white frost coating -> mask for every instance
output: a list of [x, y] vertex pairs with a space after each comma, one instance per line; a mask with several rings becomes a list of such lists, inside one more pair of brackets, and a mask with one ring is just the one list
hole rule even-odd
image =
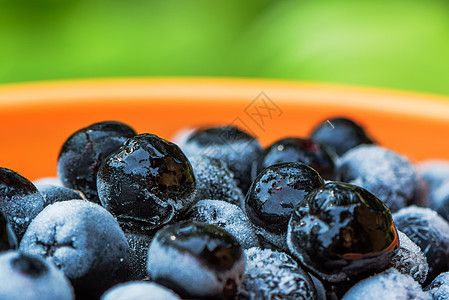
[[251, 223], [243, 212], [241, 208], [233, 204], [219, 200], [201, 200], [194, 205], [187, 214], [189, 216], [189, 220], [203, 222], [221, 227], [235, 237], [242, 247], [246, 249], [252, 247], [258, 246], [258, 239], [254, 231], [252, 223]]
[[40, 186], [49, 185], [56, 186], [60, 186], [62, 187], [63, 185], [61, 181], [58, 177], [42, 177], [44, 178], [40, 178], [32, 182], [39, 190]]
[[225, 162], [220, 160], [202, 155], [196, 155], [189, 158], [191, 164], [196, 178], [197, 188], [197, 192], [196, 199], [199, 200], [210, 199], [223, 200], [242, 207], [244, 202], [244, 196], [238, 185], [233, 173], [229, 169]]
[[449, 297], [449, 272], [444, 272], [437, 276], [428, 287], [425, 288], [425, 291], [435, 300], [447, 300]]
[[392, 211], [396, 211], [402, 207], [406, 206], [414, 195], [418, 179], [416, 171], [414, 167], [405, 156], [400, 155], [392, 151], [376, 145], [360, 145], [348, 151], [341, 157], [340, 164], [341, 172], [343, 177], [356, 177], [349, 180], [349, 183], [359, 186], [366, 189], [375, 195], [387, 205]]
[[261, 299], [268, 299], [279, 300], [283, 299], [287, 300], [294, 299], [313, 299], [315, 295], [313, 283], [310, 278], [298, 265], [292, 258], [285, 253], [266, 249], [261, 249], [256, 247], [245, 250], [247, 261], [247, 265], [245, 271], [245, 275], [241, 294], [252, 300]]
[[151, 280], [158, 281], [158, 277], [168, 279], [189, 292], [192, 297], [212, 297], [220, 295], [226, 285], [227, 279], [233, 279], [238, 287], [241, 285], [243, 275], [245, 268], [245, 258], [240, 259], [230, 270], [220, 272], [214, 271], [209, 269], [197, 259], [193, 256], [186, 252], [181, 252], [176, 249], [162, 246], [156, 236], [151, 243], [148, 252], [147, 271]]
[[101, 298], [101, 300], [181, 300], [181, 298], [171, 290], [165, 287], [160, 285], [153, 282], [136, 281], [132, 281], [117, 285], [113, 287], [104, 294]]
[[391, 261], [391, 266], [395, 268], [403, 274], [409, 275], [421, 284], [424, 282], [427, 276], [429, 268], [426, 257], [419, 247], [402, 232], [398, 231], [400, 247]]
[[391, 269], [363, 280], [355, 285], [343, 296], [342, 300], [384, 300], [388, 299], [395, 300], [429, 300], [431, 299], [430, 295], [422, 291], [421, 286], [410, 276], [402, 274], [392, 267]]
[[13, 300], [17, 299], [36, 300], [48, 299], [71, 300], [75, 298], [74, 296], [73, 289], [67, 279], [60, 270], [56, 268], [51, 264], [39, 259], [48, 269], [48, 273], [38, 277], [33, 277], [27, 276], [12, 267], [11, 260], [19, 257], [20, 255], [18, 251], [9, 251], [1, 254], [0, 257], [0, 299], [4, 299]]

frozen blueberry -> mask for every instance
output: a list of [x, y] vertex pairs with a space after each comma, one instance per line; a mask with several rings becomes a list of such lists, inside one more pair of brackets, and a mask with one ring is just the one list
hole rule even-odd
[[326, 147], [309, 139], [305, 139], [294, 137], [280, 139], [265, 149], [263, 157], [263, 169], [276, 163], [287, 162], [301, 162], [307, 164], [318, 172], [321, 176], [323, 178], [327, 180], [335, 180], [335, 165], [333, 155], [329, 153]]
[[129, 232], [124, 232], [127, 239], [130, 251], [129, 259], [130, 275], [130, 280], [142, 280], [147, 279], [147, 271], [146, 264], [147, 266], [148, 249], [151, 241], [153, 237], [153, 232], [145, 234]]
[[142, 134], [129, 139], [122, 149], [110, 155], [104, 162], [98, 172], [97, 181], [99, 198], [104, 207], [116, 216], [121, 226], [127, 231], [145, 233], [150, 230], [156, 229], [172, 221], [182, 212], [190, 207], [194, 203], [195, 177], [190, 162], [178, 146], [155, 135], [149, 134]]
[[234, 236], [238, 241], [242, 247], [246, 249], [252, 247], [259, 246], [258, 239], [254, 231], [253, 226], [244, 213], [241, 208], [233, 204], [220, 200], [201, 200], [194, 205], [187, 213], [185, 217], [185, 220], [202, 222], [218, 226], [222, 228]]
[[245, 203], [245, 212], [249, 219], [255, 226], [256, 231], [263, 238], [277, 247], [284, 250], [288, 250], [286, 243], [286, 236], [288, 223], [293, 212], [297, 204], [301, 202], [311, 191], [321, 186], [323, 182], [319, 174], [312, 168], [302, 163], [293, 162], [287, 163], [278, 163], [264, 169], [257, 177], [251, 186], [246, 196]]
[[117, 150], [123, 145], [127, 138], [133, 137], [136, 133], [132, 128], [125, 124], [117, 121], [103, 121], [105, 122], [96, 123], [81, 129], [72, 134], [64, 143], [59, 153], [57, 169], [59, 178], [66, 187], [82, 191], [88, 200], [99, 203], [97, 192], [96, 179], [97, 172], [102, 162], [108, 155]]
[[428, 208], [424, 208], [415, 206], [411, 206], [402, 209], [394, 214], [393, 217], [396, 227], [405, 234], [415, 243], [420, 247], [426, 256], [429, 267], [429, 272], [425, 284], [429, 283], [438, 275], [449, 270], [449, 224], [440, 216], [434, 211]]
[[399, 241], [400, 245], [399, 249], [393, 257], [390, 263], [390, 266], [395, 268], [403, 274], [409, 275], [421, 284], [423, 284], [426, 280], [429, 268], [426, 257], [419, 247], [402, 232], [398, 230]]
[[350, 149], [362, 144], [374, 144], [373, 140], [368, 136], [363, 127], [352, 120], [341, 117], [336, 118], [332, 118], [322, 122], [315, 128], [313, 130], [311, 134], [311, 139], [328, 147], [332, 151], [338, 155], [341, 156]]
[[61, 182], [60, 178], [56, 177], [42, 177], [31, 182], [39, 189], [40, 186], [48, 185], [55, 186], [63, 186], [62, 182]]
[[221, 200], [243, 207], [244, 197], [243, 193], [237, 185], [237, 182], [232, 173], [224, 162], [218, 159], [208, 157], [204, 155], [196, 155], [189, 158], [193, 168], [197, 184], [197, 188], [196, 199], [199, 200], [210, 199]]
[[419, 300], [430, 300], [429, 295], [422, 291], [421, 286], [412, 277], [402, 274], [397, 270], [391, 267], [391, 269], [363, 280], [352, 287], [344, 296], [342, 300], [357, 300], [361, 299], [368, 300], [390, 299]]
[[435, 211], [446, 220], [449, 221], [449, 180], [442, 182], [438, 187], [437, 187], [429, 193], [429, 199], [428, 206]]
[[0, 254], [0, 299], [16, 300], [38, 300], [47, 299], [70, 300], [74, 299], [73, 289], [64, 274], [50, 263], [37, 256], [31, 255], [17, 251], [9, 251]]
[[243, 285], [240, 292], [239, 299], [249, 299], [253, 300], [260, 299], [281, 299], [285, 300], [302, 299], [316, 299], [315, 285], [309, 275], [286, 253], [253, 247], [245, 251], [247, 262], [244, 276]]
[[2, 252], [13, 249], [16, 249], [18, 245], [17, 243], [17, 239], [9, 223], [4, 215], [2, 211], [0, 211], [0, 252]]
[[337, 182], [330, 182], [311, 192], [302, 202], [297, 205], [289, 223], [287, 239], [288, 246], [292, 254], [306, 269], [319, 278], [334, 283], [359, 279], [385, 269], [399, 246], [398, 238], [389, 209], [375, 196], [362, 188], [345, 183]]
[[4, 213], [15, 234], [19, 241], [20, 241], [30, 223], [44, 207], [44, 200], [43, 198], [37, 189], [29, 180], [12, 170], [0, 167], [0, 210]]
[[42, 185], [36, 186], [44, 199], [44, 207], [45, 207], [56, 202], [62, 201], [73, 200], [77, 199], [80, 200], [86, 200], [85, 196], [79, 191], [74, 190], [66, 187], [61, 186], [57, 186], [45, 184], [46, 185]]
[[366, 189], [375, 195], [380, 199], [394, 212], [407, 205], [413, 200], [416, 190], [416, 185], [418, 181], [416, 172], [414, 167], [407, 158], [387, 149], [374, 145], [365, 145], [354, 148], [341, 157], [339, 169], [340, 177], [342, 181], [357, 185]]
[[237, 291], [241, 284], [245, 267], [245, 256], [241, 247], [235, 238], [224, 230], [216, 226], [197, 222], [185, 222], [172, 225], [167, 225], [158, 231], [149, 248], [147, 269], [150, 279], [173, 290], [182, 297], [195, 299], [210, 298], [234, 299]]
[[425, 291], [431, 296], [431, 299], [438, 300], [445, 300], [449, 298], [449, 272], [443, 272], [434, 279], [424, 290]]
[[428, 193], [438, 188], [441, 184], [449, 179], [449, 162], [441, 160], [426, 160], [415, 165], [418, 172], [425, 181], [428, 188]]
[[231, 126], [221, 126], [223, 127], [202, 128], [198, 129], [190, 135], [186, 142], [181, 147], [188, 157], [198, 154], [202, 154], [211, 157], [219, 159], [225, 162], [229, 168], [234, 174], [239, 186], [244, 194], [246, 193], [253, 180], [256, 176], [261, 167], [261, 159], [263, 151], [262, 147], [256, 139], [250, 135], [235, 127]]
[[42, 256], [59, 268], [71, 281], [75, 289], [77, 298], [83, 299], [98, 298], [105, 290], [128, 276], [128, 245], [124, 234], [114, 217], [102, 207], [94, 203], [83, 200], [71, 200], [55, 203], [46, 207], [33, 221], [30, 225], [20, 244], [20, 250], [25, 252]]
[[157, 284], [153, 282], [135, 281], [131, 281], [117, 285], [108, 290], [101, 298], [101, 300], [181, 300], [181, 298], [172, 291], [161, 285]]

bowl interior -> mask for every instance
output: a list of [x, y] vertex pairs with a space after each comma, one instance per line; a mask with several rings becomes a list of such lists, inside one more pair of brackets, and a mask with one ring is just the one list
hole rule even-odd
[[372, 137], [382, 145], [406, 155], [413, 161], [428, 159], [449, 159], [449, 139], [444, 138], [449, 130], [449, 99], [433, 96], [390, 91], [300, 82], [232, 79], [124, 79], [88, 80], [33, 83], [6, 85], [0, 87], [0, 166], [12, 169], [32, 180], [43, 177], [56, 175], [56, 163], [61, 144], [75, 131], [96, 122], [107, 120], [117, 120], [127, 123], [140, 133], [150, 132], [170, 140], [181, 129], [205, 125], [233, 124], [254, 135], [265, 145], [285, 136], [306, 137], [318, 123], [331, 117], [340, 116], [350, 117], [363, 125]]

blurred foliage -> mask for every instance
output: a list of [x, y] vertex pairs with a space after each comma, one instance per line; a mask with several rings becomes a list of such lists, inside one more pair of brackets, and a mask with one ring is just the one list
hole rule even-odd
[[449, 95], [449, 2], [445, 0], [380, 0], [376, 1], [326, 0], [305, 1], [289, 0], [208, 1], [204, 0], [180, 1], [176, 0], [0, 0], [0, 82], [10, 82], [67, 78], [118, 76], [218, 76], [283, 78], [357, 84], [422, 91]]

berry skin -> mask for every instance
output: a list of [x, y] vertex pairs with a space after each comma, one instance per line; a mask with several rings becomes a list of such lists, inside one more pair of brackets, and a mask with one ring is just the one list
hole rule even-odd
[[20, 244], [19, 249], [24, 252], [44, 257], [63, 272], [71, 282], [79, 299], [97, 299], [107, 289], [115, 284], [124, 280], [128, 277], [129, 259], [129, 247], [124, 234], [114, 217], [100, 205], [84, 200], [70, 200], [55, 203], [46, 207], [33, 221], [30, 225]]
[[178, 214], [189, 208], [193, 203], [196, 185], [194, 175], [190, 163], [178, 146], [155, 135], [149, 134], [142, 134], [129, 139], [121, 149], [107, 157], [99, 170], [97, 178], [98, 194], [102, 205], [116, 217], [121, 225], [126, 231], [146, 233], [174, 220]]
[[352, 120], [345, 118], [333, 118], [322, 122], [311, 132], [311, 139], [328, 147], [332, 151], [339, 156], [341, 156], [350, 149], [362, 144], [374, 144], [373, 140], [369, 137], [363, 128]]
[[71, 200], [77, 199], [82, 200], [86, 199], [84, 195], [80, 192], [66, 187], [60, 186], [46, 185], [36, 186], [44, 199], [44, 207], [45, 207], [56, 202]]
[[7, 220], [11, 226], [19, 242], [24, 234], [27, 228], [30, 223], [44, 207], [44, 199], [34, 185], [27, 179], [16, 172], [9, 169], [0, 167], [0, 209], [4, 214]]
[[247, 194], [245, 201], [245, 212], [249, 219], [254, 225], [258, 233], [269, 242], [282, 249], [287, 250], [285, 239], [288, 223], [295, 208], [309, 193], [323, 184], [321, 177], [316, 171], [303, 163], [293, 162], [275, 164], [263, 170], [257, 177], [251, 186]]
[[171, 225], [167, 225], [158, 231], [149, 248], [147, 269], [150, 279], [173, 290], [183, 298], [198, 299], [208, 298], [219, 299], [234, 299], [241, 284], [245, 267], [245, 256], [242, 248], [234, 237], [219, 227], [198, 222], [184, 222]]
[[106, 122], [95, 123], [79, 130], [72, 134], [64, 143], [60, 151], [58, 158], [58, 166], [57, 164], [58, 175], [64, 186], [83, 192], [87, 199], [95, 203], [99, 203], [97, 192], [96, 179], [97, 172], [102, 162], [107, 156], [121, 147], [127, 139], [136, 135], [135, 130], [123, 123], [115, 121], [104, 121]]
[[221, 160], [227, 164], [229, 170], [233, 172], [239, 186], [243, 193], [246, 193], [252, 182], [261, 168], [261, 161], [263, 150], [258, 141], [252, 136], [233, 126], [221, 126], [223, 127], [201, 128], [192, 133], [181, 147], [188, 157], [200, 154]]
[[132, 281], [130, 282], [122, 283], [115, 286], [106, 292], [101, 298], [101, 300], [181, 300], [181, 298], [172, 291], [160, 285], [153, 282], [137, 281]]
[[8, 251], [0, 254], [0, 283], [0, 299], [17, 300], [21, 299], [32, 300], [50, 299], [69, 300], [74, 300], [73, 289], [64, 274], [51, 263], [49, 263], [40, 257], [16, 251]]
[[308, 270], [322, 280], [334, 283], [359, 279], [385, 269], [399, 246], [398, 235], [389, 210], [377, 197], [362, 188], [345, 183], [337, 182], [330, 182], [311, 192], [302, 202], [297, 205], [289, 223], [287, 239], [288, 246], [293, 256]]
[[16, 249], [18, 245], [16, 236], [15, 235], [9, 223], [4, 215], [2, 211], [0, 211], [0, 252], [3, 252], [9, 250]]
[[320, 174], [322, 178], [329, 180], [335, 180], [335, 166], [334, 159], [325, 146], [319, 144], [309, 139], [305, 139], [293, 137], [278, 140], [265, 149], [263, 157], [263, 168], [265, 168], [276, 163], [287, 162], [301, 162], [308, 165], [314, 169]]

